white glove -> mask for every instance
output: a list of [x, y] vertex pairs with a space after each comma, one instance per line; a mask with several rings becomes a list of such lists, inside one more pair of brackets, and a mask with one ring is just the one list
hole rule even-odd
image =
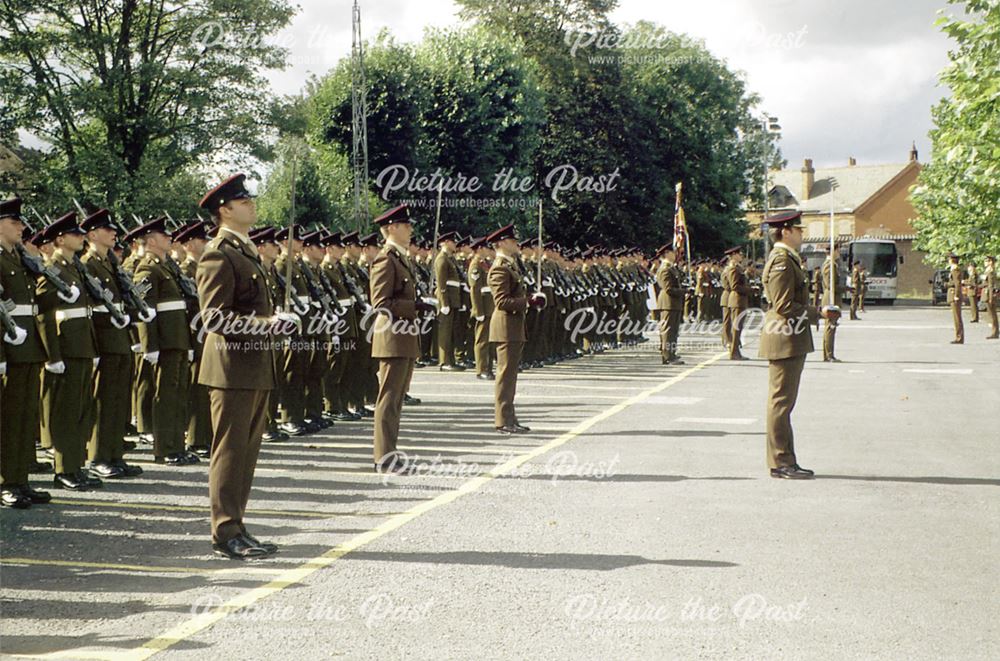
[[296, 298], [292, 296], [291, 303], [292, 309], [299, 315], [303, 316], [309, 312], [309, 304], [303, 303]]
[[444, 306], [439, 309], [440, 314], [444, 315], [448, 315], [450, 312], [450, 307], [448, 306]]
[[45, 363], [44, 369], [49, 372], [55, 374], [62, 374], [66, 371], [66, 366], [63, 361], [59, 361], [54, 363]]
[[0, 376], [5, 376], [7, 372], [7, 363], [5, 362], [0, 362]]
[[138, 344], [131, 345], [131, 351], [136, 354], [140, 354], [142, 353], [142, 349], [141, 344], [136, 343]]
[[464, 305], [458, 310], [463, 312], [467, 310], [467, 307]]
[[159, 357], [159, 350], [154, 352], [150, 352], [143, 354], [143, 359], [149, 363], [154, 366], [157, 365]]
[[483, 322], [485, 319], [485, 315], [483, 315], [475, 317], [475, 320], [478, 322]]
[[363, 313], [366, 315], [372, 312], [373, 309], [371, 305], [367, 303], [364, 304]]
[[338, 324], [340, 318], [335, 314], [335, 313], [331, 312], [324, 316], [324, 322], [331, 326]]
[[138, 315], [140, 321], [144, 323], [148, 323], [152, 321], [156, 316], [156, 312], [155, 308], [147, 306], [147, 312]]
[[114, 327], [118, 329], [123, 329], [127, 327], [131, 322], [131, 318], [128, 314], [124, 314], [123, 322], [120, 323], [116, 321], [114, 316], [111, 317], [111, 322]]
[[61, 292], [57, 292], [57, 296], [61, 299], [67, 303], [71, 304], [76, 302], [80, 295], [80, 291], [76, 284], [72, 284], [70, 294], [65, 295]]
[[287, 312], [278, 312], [271, 317], [272, 323], [272, 333], [281, 330], [287, 333], [289, 325], [293, 326], [295, 330], [300, 330], [302, 325], [302, 321], [298, 314]]
[[194, 350], [188, 350], [187, 354], [188, 360], [188, 362], [193, 362], [195, 357], [195, 353]]
[[100, 358], [96, 356], [93, 360], [93, 368], [95, 371], [98, 367], [100, 362]]
[[27, 337], [27, 331], [19, 326], [15, 326], [15, 334], [13, 338], [5, 334], [3, 339], [9, 344], [16, 346], [23, 344]]

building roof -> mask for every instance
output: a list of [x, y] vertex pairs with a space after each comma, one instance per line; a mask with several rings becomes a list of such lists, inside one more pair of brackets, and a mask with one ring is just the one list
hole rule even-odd
[[[854, 212], [911, 167], [919, 167], [917, 160], [903, 163], [863, 166], [850, 166], [827, 168], [815, 168], [814, 182], [808, 200], [800, 200], [803, 177], [802, 169], [790, 169], [771, 172], [770, 177], [772, 185], [770, 203], [773, 209], [794, 209], [809, 213], [828, 213], [832, 204], [836, 212]], [[831, 178], [838, 184], [831, 197]]]

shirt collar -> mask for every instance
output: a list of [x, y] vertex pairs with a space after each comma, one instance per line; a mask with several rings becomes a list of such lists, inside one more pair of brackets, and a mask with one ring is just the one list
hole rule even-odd
[[246, 245], [255, 247], [253, 243], [248, 236], [244, 234], [232, 229], [228, 227], [223, 226], [219, 227], [220, 231], [224, 231], [232, 235], [238, 239]]
[[396, 249], [403, 258], [408, 257], [408, 250], [398, 243], [391, 239], [387, 238], [386, 241], [386, 246], [392, 247]]

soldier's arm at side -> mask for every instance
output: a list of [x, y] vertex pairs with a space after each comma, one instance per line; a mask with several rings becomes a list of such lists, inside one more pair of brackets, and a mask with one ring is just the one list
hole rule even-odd
[[482, 285], [479, 281], [479, 277], [473, 277], [477, 274], [482, 272], [470, 267], [468, 274], [467, 280], [470, 291], [471, 309], [473, 317], [478, 317], [483, 315], [483, 295], [481, 289]]
[[58, 305], [57, 290], [44, 278], [40, 278], [36, 293], [36, 300], [39, 310], [37, 318], [40, 338], [48, 356], [48, 362], [56, 363], [62, 360], [58, 337], [58, 332], [55, 314]]
[[490, 271], [488, 278], [489, 285], [492, 291], [494, 299], [494, 308], [506, 312], [519, 312], [527, 310], [528, 305], [528, 301], [527, 297], [513, 297], [512, 292], [513, 286], [508, 272], [502, 268], [497, 268]]
[[[270, 318], [241, 314], [234, 307], [236, 284], [236, 277], [233, 265], [220, 249], [206, 252], [199, 261], [196, 273], [196, 280], [199, 296], [202, 325], [215, 334], [231, 339], [242, 339], [261, 334], [270, 322]], [[237, 317], [251, 321], [251, 324], [233, 324], [227, 323]], [[262, 282], [261, 286], [268, 286]]]
[[416, 316], [416, 307], [415, 300], [408, 297], [402, 297], [402, 288], [396, 290], [396, 279], [395, 268], [387, 255], [380, 255], [373, 263], [370, 278], [370, 284], [372, 307], [376, 310], [384, 310], [389, 312], [393, 319], [415, 320]]

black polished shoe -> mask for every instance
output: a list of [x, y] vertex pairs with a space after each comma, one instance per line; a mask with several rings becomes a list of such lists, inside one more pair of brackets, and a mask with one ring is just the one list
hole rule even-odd
[[[163, 464], [173, 466], [183, 466], [198, 462], [199, 460], [196, 456], [186, 452], [178, 452], [163, 456], [158, 456], [154, 458], [154, 461], [159, 464]], [[193, 457], [195, 461], [191, 461]]]
[[411, 473], [412, 469], [406, 460], [396, 456], [392, 456], [388, 459], [384, 459], [380, 462], [373, 463], [374, 471], [379, 474], [383, 474], [390, 473], [400, 475], [407, 475]]
[[279, 442], [288, 438], [288, 436], [281, 433], [277, 431], [272, 431], [270, 430], [265, 432], [262, 436], [262, 442]]
[[530, 428], [519, 423], [515, 423], [514, 428], [518, 430], [518, 432], [522, 433], [529, 432]]
[[787, 466], [769, 470], [771, 478], [788, 479], [812, 479], [814, 476], [811, 471], [805, 471], [796, 466]]
[[278, 550], [278, 546], [271, 542], [262, 542], [248, 532], [244, 531], [242, 536], [252, 544], [261, 548], [262, 548], [270, 554], [275, 554]]
[[133, 451], [136, 449], [137, 445], [134, 441], [125, 440], [123, 443], [123, 450], [127, 452]]
[[86, 470], [80, 469], [76, 474], [78, 479], [85, 482], [90, 489], [103, 488], [103, 481], [99, 478], [89, 474]]
[[803, 473], [805, 473], [811, 476], [816, 474], [815, 473], [815, 472], [809, 469], [806, 469], [802, 467], [795, 463], [794, 468]]
[[18, 509], [29, 509], [32, 503], [28, 497], [22, 494], [19, 488], [15, 487], [1, 489], [3, 490], [0, 493], [0, 506]]
[[125, 477], [136, 477], [143, 474], [143, 469], [140, 467], [127, 464], [123, 459], [117, 459], [110, 462], [114, 465], [117, 466], [123, 470], [125, 474]]
[[675, 358], [671, 360], [670, 360], [668, 364], [678, 366], [686, 364], [685, 363], [685, 362], [679, 358]]
[[45, 461], [40, 462], [35, 460], [29, 467], [29, 473], [34, 474], [41, 474], [53, 472], [53, 466], [51, 462]]
[[286, 423], [282, 423], [279, 427], [280, 430], [292, 436], [296, 437], [305, 435], [309, 433], [305, 427], [296, 422], [290, 422]]
[[126, 476], [124, 469], [109, 462], [97, 462], [91, 464], [88, 469], [99, 477], [105, 479], [112, 479], [121, 478]]
[[20, 485], [20, 492], [22, 495], [30, 500], [31, 504], [48, 504], [51, 500], [51, 495], [49, 492], [36, 490], [29, 485]]
[[90, 486], [87, 480], [81, 480], [76, 473], [62, 473], [54, 475], [53, 483], [56, 488], [62, 488], [79, 491], [85, 491], [89, 490]]
[[351, 422], [361, 420], [361, 415], [345, 410], [336, 413], [336, 420], [338, 421]]
[[404, 405], [418, 405], [422, 403], [421, 399], [414, 397], [406, 393], [403, 401]]
[[507, 426], [496, 427], [496, 431], [501, 434], [505, 435], [518, 434], [523, 433], [521, 428], [517, 426], [511, 425], [505, 425]]
[[449, 365], [448, 364], [439, 366], [439, 371], [462, 372], [466, 369], [460, 365], [454, 364]]
[[360, 412], [363, 418], [373, 418], [375, 414], [374, 408], [371, 408], [365, 405]]
[[493, 380], [492, 375], [488, 373], [480, 373], [475, 376], [479, 380]]
[[139, 443], [147, 445], [152, 445], [154, 442], [153, 434], [149, 433], [140, 433], [137, 438]]
[[226, 558], [235, 560], [256, 559], [265, 557], [269, 555], [267, 550], [254, 544], [243, 535], [239, 535], [221, 544], [217, 543], [213, 543], [212, 548], [215, 554]]
[[193, 454], [200, 458], [209, 458], [211, 454], [210, 448], [206, 446], [192, 446], [188, 449], [189, 453]]

